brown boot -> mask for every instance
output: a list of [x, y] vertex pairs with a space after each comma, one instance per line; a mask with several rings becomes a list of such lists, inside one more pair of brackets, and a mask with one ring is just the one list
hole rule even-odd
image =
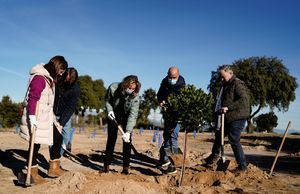
[[36, 166], [32, 166], [31, 169], [31, 178], [32, 178], [34, 183], [32, 183], [36, 185], [38, 184], [42, 184], [47, 182], [45, 179], [38, 174], [38, 165], [34, 165]]
[[67, 171], [63, 169], [62, 169], [60, 165], [60, 159], [54, 159], [56, 160], [51, 160], [49, 161], [49, 165], [48, 176], [54, 178], [58, 177], [65, 173]]

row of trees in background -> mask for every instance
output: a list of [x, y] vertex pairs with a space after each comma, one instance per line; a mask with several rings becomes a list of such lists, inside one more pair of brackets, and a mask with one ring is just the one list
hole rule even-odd
[[150, 88], [146, 90], [145, 90], [141, 97], [140, 102], [139, 112], [138, 114], [137, 125], [138, 127], [142, 126], [145, 127], [149, 125], [148, 119], [147, 118], [149, 114], [151, 109], [153, 109], [155, 110], [159, 105], [156, 95], [156, 91], [154, 89]]
[[[277, 117], [273, 112], [275, 108], [283, 112], [287, 111], [291, 102], [295, 100], [295, 91], [298, 86], [296, 78], [290, 75], [288, 70], [284, 65], [281, 60], [274, 57], [249, 57], [251, 58], [239, 59], [231, 64], [234, 72], [240, 79], [244, 81], [249, 90], [251, 110], [251, 115], [248, 120], [247, 132], [251, 132], [255, 129], [253, 125], [254, 120], [259, 130], [265, 130], [269, 131], [277, 126]], [[212, 71], [210, 83], [208, 87], [210, 94], [206, 94], [202, 90], [190, 85], [185, 88], [180, 95], [171, 97], [169, 102], [169, 106], [173, 106], [181, 112], [178, 116], [182, 120], [189, 121], [187, 125], [195, 127], [200, 125], [213, 123], [213, 116], [212, 112], [214, 103], [214, 98], [220, 87], [220, 79], [218, 73], [220, 65], [216, 71]], [[104, 109], [106, 88], [102, 79], [93, 80], [89, 75], [78, 76], [81, 89], [81, 93], [78, 105], [78, 109], [94, 108], [98, 110]], [[21, 104], [12, 102], [9, 96], [4, 96], [0, 104], [0, 124], [4, 127], [11, 127], [20, 121], [19, 111]], [[138, 126], [145, 126], [149, 125], [147, 118], [151, 108], [155, 110], [158, 106], [155, 90], [151, 88], [144, 91], [141, 96], [141, 100], [137, 123]], [[269, 106], [271, 112], [260, 116], [254, 119], [261, 109]], [[106, 117], [105, 113], [101, 113], [101, 118]]]
[[86, 109], [87, 107], [98, 109], [96, 110], [102, 109], [104, 108], [106, 88], [104, 87], [104, 83], [102, 79], [92, 80], [92, 78], [88, 75], [82, 75], [84, 76], [79, 76], [78, 81], [80, 85], [81, 91], [79, 100], [77, 106], [79, 110], [82, 107]]
[[1, 101], [0, 104], [0, 123], [2, 127], [10, 128], [15, 126], [16, 124], [20, 123], [21, 119], [21, 115], [22, 105], [21, 103], [13, 103], [9, 96], [3, 96]]

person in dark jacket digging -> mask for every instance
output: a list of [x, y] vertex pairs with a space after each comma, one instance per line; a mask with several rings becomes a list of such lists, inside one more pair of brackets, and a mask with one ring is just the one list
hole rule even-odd
[[79, 99], [80, 95], [80, 87], [78, 81], [77, 83], [78, 77], [78, 73], [76, 69], [72, 67], [66, 70], [61, 86], [57, 86], [55, 89], [55, 95], [54, 106], [53, 111], [56, 116], [57, 120], [55, 123], [54, 138], [54, 142], [58, 142], [56, 143], [61, 146], [59, 148], [59, 153], [53, 153], [58, 151], [52, 146], [50, 149], [50, 155], [57, 156], [54, 160], [50, 160], [50, 164], [48, 175], [51, 177], [57, 177], [63, 174], [64, 170], [60, 166], [59, 161], [64, 152], [62, 146], [65, 150], [69, 142], [69, 135], [72, 129], [71, 122], [71, 117], [75, 111], [77, 103]]
[[108, 115], [108, 136], [107, 140], [104, 164], [103, 172], [108, 173], [109, 171], [109, 166], [112, 162], [114, 149], [117, 137], [118, 131], [118, 127], [115, 121], [123, 128], [124, 134], [122, 137], [123, 141], [123, 169], [122, 174], [129, 174], [129, 168], [131, 152], [131, 138], [134, 125], [135, 126], [138, 114], [139, 106], [139, 92], [141, 85], [139, 81], [137, 76], [133, 75], [128, 75], [130, 76], [125, 77], [121, 83], [112, 83], [109, 87], [106, 94], [105, 101], [106, 108]]
[[[164, 173], [171, 174], [175, 173], [177, 172], [175, 167], [168, 158], [171, 156], [167, 155], [171, 153], [174, 154], [178, 154], [178, 135], [180, 128], [178, 123], [170, 120], [166, 118], [164, 114], [163, 113], [164, 123], [164, 129], [163, 136], [164, 140], [163, 144], [160, 149], [160, 166], [163, 167], [167, 167], [167, 169]], [[185, 81], [183, 77], [179, 74], [179, 69], [176, 67], [170, 67], [168, 70], [167, 76], [162, 80], [160, 87], [157, 94], [158, 101], [160, 105], [161, 108], [164, 109], [164, 106], [167, 101], [168, 97], [172, 94], [177, 94], [181, 88], [185, 85]], [[176, 117], [176, 113], [174, 113], [174, 117]]]
[[[238, 165], [236, 172], [239, 173], [245, 172], [247, 170], [247, 166], [245, 156], [242, 147], [240, 143], [240, 139], [241, 133], [244, 128], [246, 121], [250, 114], [250, 109], [249, 96], [244, 82], [235, 76], [230, 66], [225, 65], [220, 68], [219, 72], [222, 82], [222, 87], [218, 96], [217, 103], [215, 111], [219, 115], [223, 113], [225, 114], [225, 123], [224, 129], [225, 135], [227, 135], [233, 151], [236, 160]], [[208, 164], [212, 164], [218, 160], [220, 151], [221, 141], [221, 130], [216, 130], [214, 143], [212, 148], [212, 152], [204, 161]], [[219, 124], [216, 126], [221, 126]], [[219, 121], [218, 123], [220, 123], [220, 118]]]

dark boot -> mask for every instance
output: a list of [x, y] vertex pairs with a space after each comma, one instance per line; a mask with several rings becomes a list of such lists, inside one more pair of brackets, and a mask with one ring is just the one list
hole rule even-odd
[[168, 174], [173, 174], [177, 173], [176, 167], [174, 165], [170, 164], [166, 170], [165, 173]]
[[204, 159], [204, 163], [208, 165], [213, 164], [217, 162], [219, 158], [219, 155], [214, 154], [210, 154], [207, 158]]
[[247, 167], [244, 167], [238, 166], [238, 168], [233, 171], [233, 173], [236, 177], [244, 175], [246, 173], [247, 173], [248, 170]]
[[123, 169], [121, 173], [125, 175], [128, 175], [129, 173], [129, 167], [123, 167]]
[[58, 177], [65, 173], [66, 171], [66, 170], [61, 168], [60, 163], [60, 159], [54, 159], [56, 160], [51, 160], [49, 161], [49, 165], [48, 176], [54, 178]]
[[31, 178], [32, 178], [35, 185], [46, 183], [47, 181], [42, 177], [38, 174], [38, 165], [34, 165], [36, 166], [32, 166], [31, 169]]
[[101, 173], [109, 173], [109, 169], [110, 171], [109, 166], [110, 165], [105, 164], [104, 163], [103, 169], [98, 172]]

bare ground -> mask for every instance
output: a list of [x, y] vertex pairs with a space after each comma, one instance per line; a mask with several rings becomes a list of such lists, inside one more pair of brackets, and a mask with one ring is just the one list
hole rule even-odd
[[[25, 188], [17, 184], [17, 173], [24, 169], [28, 143], [12, 132], [0, 132], [0, 193], [6, 194], [21, 193], [57, 193], [61, 194], [68, 193], [149, 193], [300, 193], [300, 136], [288, 136], [275, 168], [273, 176], [269, 177], [268, 172], [272, 164], [276, 151], [281, 143], [281, 135], [265, 134], [243, 135], [242, 143], [248, 162], [248, 172], [237, 177], [233, 172], [236, 166], [230, 145], [225, 145], [225, 155], [231, 161], [227, 171], [216, 171], [216, 166], [206, 167], [202, 165], [202, 159], [208, 156], [212, 145], [213, 137], [212, 133], [200, 133], [195, 137], [190, 133], [188, 137], [188, 151], [186, 167], [181, 187], [178, 186], [182, 160], [180, 155], [173, 158], [177, 165], [177, 174], [171, 175], [166, 175], [156, 168], [159, 151], [158, 139], [153, 143], [153, 131], [145, 131], [141, 134], [135, 131], [133, 143], [139, 154], [132, 154], [130, 175], [121, 175], [122, 167], [122, 143], [119, 137], [115, 150], [114, 161], [112, 167], [113, 171], [107, 174], [99, 173], [102, 168], [107, 134], [102, 130], [97, 130], [97, 136], [93, 139], [91, 129], [80, 133], [76, 132], [74, 136], [72, 152], [81, 159], [62, 157], [62, 167], [69, 171], [62, 176], [53, 180], [47, 176], [49, 155], [48, 146], [42, 146], [39, 157], [41, 174], [48, 182], [44, 184]], [[179, 144], [182, 149], [184, 134], [180, 134]]]

